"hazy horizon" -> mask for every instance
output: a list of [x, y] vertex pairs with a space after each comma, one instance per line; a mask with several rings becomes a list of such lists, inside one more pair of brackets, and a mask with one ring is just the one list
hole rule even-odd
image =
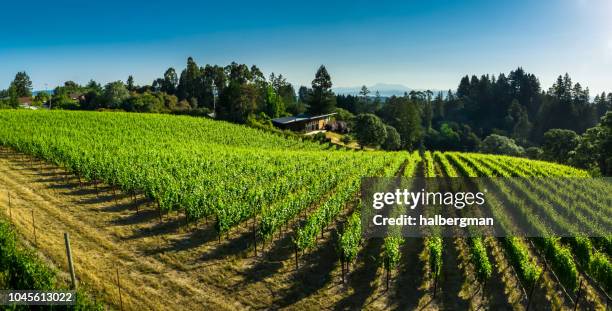
[[[200, 65], [209, 64], [227, 65], [232, 61], [258, 66], [266, 75], [272, 72], [283, 75], [296, 86], [309, 85], [319, 65], [324, 64], [330, 72], [335, 87], [355, 87], [360, 85], [399, 84], [411, 89], [455, 90], [462, 76], [506, 73], [520, 66], [540, 79], [543, 89], [550, 87], [558, 75], [569, 73], [573, 80], [590, 89], [592, 94], [612, 91], [612, 2], [603, 0], [563, 0], [554, 2], [538, 1], [487, 2], [483, 1], [446, 1], [408, 2], [378, 1], [324, 2], [204, 3], [193, 1], [176, 1], [172, 3], [134, 1], [127, 3], [108, 1], [93, 11], [87, 3], [63, 1], [53, 4], [38, 2], [5, 4], [7, 12], [29, 12], [27, 20], [11, 13], [0, 21], [3, 39], [0, 43], [0, 89], [6, 88], [17, 71], [25, 71], [30, 75], [35, 90], [50, 89], [68, 80], [84, 84], [91, 79], [104, 83], [133, 76], [137, 84], [150, 84], [170, 66], [182, 71], [189, 55]], [[49, 18], [63, 17], [67, 23], [49, 22]]]

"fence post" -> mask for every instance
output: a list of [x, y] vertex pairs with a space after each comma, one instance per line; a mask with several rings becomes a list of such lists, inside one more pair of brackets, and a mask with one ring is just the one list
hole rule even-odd
[[34, 240], [36, 247], [37, 245], [37, 240], [36, 229], [34, 213], [34, 209], [31, 210], [32, 218], [33, 232], [34, 236]]
[[13, 219], [12, 214], [12, 208], [11, 195], [10, 191], [6, 192], [8, 193], [8, 198], [9, 214], [10, 217], [11, 223]]
[[120, 310], [124, 311], [123, 310], [123, 306], [122, 297], [120, 281], [118, 267], [116, 270], [117, 283], [119, 295], [120, 301]]
[[69, 270], [71, 278], [71, 283], [72, 289], [76, 290], [77, 286], [77, 284], [73, 263], [71, 251], [69, 234], [68, 233], [64, 233], [65, 244], [66, 248], [67, 257]]

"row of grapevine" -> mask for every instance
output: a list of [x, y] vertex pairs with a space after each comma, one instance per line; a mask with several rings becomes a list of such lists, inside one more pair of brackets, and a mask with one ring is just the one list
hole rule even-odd
[[[545, 257], [550, 263], [552, 268], [556, 273], [564, 287], [572, 292], [577, 290], [578, 286], [578, 274], [577, 269], [570, 251], [559, 243], [559, 239], [550, 237], [541, 237], [532, 239], [537, 247], [541, 249]], [[517, 198], [515, 193], [511, 191], [507, 184], [500, 182], [496, 179], [493, 179], [493, 183], [498, 187], [499, 194], [503, 196], [504, 200], [511, 202], [511, 206], [517, 207], [524, 221], [534, 227], [537, 232], [543, 236], [547, 236], [549, 231], [543, 225], [529, 208], [525, 202]], [[493, 174], [488, 176], [511, 176], [508, 172], [495, 167], [488, 167]], [[462, 155], [463, 159], [468, 159], [470, 155]], [[516, 185], [513, 179], [509, 179], [511, 184]]]
[[[345, 179], [342, 184], [334, 190], [334, 192], [321, 206], [308, 217], [305, 224], [298, 229], [295, 242], [298, 249], [302, 250], [312, 247], [316, 244], [316, 238], [325, 228], [335, 220], [337, 216], [348, 202], [355, 197], [359, 189], [362, 176], [375, 176], [379, 174], [383, 176], [392, 176], [399, 168], [402, 163], [406, 160], [407, 156], [396, 156], [390, 158], [388, 162], [384, 163], [378, 163], [372, 162], [357, 167], [361, 174], [355, 174]], [[383, 168], [381, 173], [381, 164]]]
[[[404, 239], [402, 236], [401, 228], [397, 226], [393, 226], [388, 229], [387, 235], [383, 242], [382, 258], [383, 266], [386, 272], [386, 282], [388, 288], [389, 284], [390, 276], [391, 271], [399, 265], [401, 258], [400, 246], [404, 243]], [[403, 177], [414, 177], [417, 167], [421, 160], [421, 158], [418, 152], [413, 152], [410, 158], [405, 165], [403, 173]], [[398, 207], [390, 211], [390, 217], [397, 217], [400, 212], [401, 214], [401, 209]], [[409, 187], [414, 185], [409, 184], [402, 186]]]
[[[425, 248], [428, 254], [429, 271], [433, 275], [434, 281], [434, 295], [435, 297], [438, 278], [442, 269], [443, 259], [442, 260], [443, 252], [443, 247], [442, 238], [434, 232], [433, 235], [425, 238]], [[423, 154], [424, 168], [424, 174], [426, 178], [434, 178], [438, 175], [435, 170], [435, 163], [431, 152], [427, 151]], [[438, 229], [436, 226], [434, 230]]]
[[[529, 255], [528, 248], [522, 240], [516, 237], [501, 238], [501, 243], [508, 257], [510, 262], [514, 267], [525, 289], [529, 289], [537, 280], [542, 272], [541, 268], [537, 266], [537, 264]], [[448, 157], [451, 163], [464, 174], [470, 176], [492, 176], [492, 172], [488, 169], [469, 159], [463, 158], [457, 153], [447, 153]], [[508, 232], [512, 231], [514, 224], [506, 217], [503, 208], [503, 204], [494, 196], [489, 196], [487, 200], [489, 207], [499, 226]]]
[[[478, 280], [484, 282], [490, 278], [492, 274], [492, 265], [487, 254], [482, 237], [476, 236], [473, 234], [467, 239], [469, 248], [470, 260], [475, 268]], [[452, 164], [449, 161], [446, 155], [439, 152], [435, 152], [434, 155], [436, 159], [441, 165], [442, 169], [446, 175], [452, 178], [460, 177]], [[469, 177], [469, 173], [465, 175]]]
[[[344, 173], [366, 176], [371, 172], [354, 170], [354, 166], [384, 165], [389, 158], [397, 158], [400, 153], [326, 150], [329, 146], [293, 138], [288, 139], [272, 134], [242, 126], [199, 118], [140, 114], [58, 111], [6, 111], [0, 117], [0, 144], [61, 166], [78, 177], [96, 183], [105, 183], [133, 195], [142, 194], [162, 212], [183, 210], [190, 221], [213, 216], [217, 232], [223, 233], [247, 220], [260, 217], [264, 220], [259, 230], [260, 236], [267, 237], [289, 219], [326, 193], [337, 187]], [[265, 222], [274, 217], [273, 224]]]
[[[561, 279], [572, 277], [573, 271], [567, 272], [568, 267], [576, 266], [570, 261], [572, 253], [575, 259], [600, 283], [605, 290], [610, 290], [610, 283], [612, 279], [612, 267], [606, 255], [601, 253], [594, 249], [590, 239], [585, 237], [575, 234], [572, 236], [559, 239], [569, 245], [571, 249], [571, 255], [569, 250], [562, 248], [556, 243], [552, 243], [553, 239], [535, 239], [535, 242], [545, 248], [548, 255], [554, 259], [550, 261], [554, 266], [558, 266], [558, 270], [561, 270]], [[525, 186], [520, 191], [526, 192], [532, 204], [536, 204], [539, 208], [539, 210], [548, 213], [548, 216], [554, 219], [556, 224], [564, 227], [567, 232], [572, 232], [574, 226], [564, 219], [557, 217], [551, 216], [555, 211], [548, 208], [546, 202], [539, 201], [539, 198], [543, 198], [547, 201], [556, 202], [556, 196], [550, 196], [541, 185], [531, 185], [529, 186], [541, 195], [537, 198], [532, 196], [529, 192], [528, 188]], [[494, 163], [489, 159], [482, 159], [481, 163], [488, 163], [490, 167], [495, 167], [499, 170], [518, 175], [526, 174], [514, 170], [512, 166], [508, 166], [501, 163]], [[575, 218], [581, 220], [581, 218], [571, 214], [570, 220]], [[567, 207], [565, 210], [574, 210], [573, 205], [572, 208]], [[571, 279], [564, 282], [566, 284], [571, 283]], [[557, 202], [558, 206], [563, 206], [561, 202]], [[594, 219], [587, 220], [593, 224]]]

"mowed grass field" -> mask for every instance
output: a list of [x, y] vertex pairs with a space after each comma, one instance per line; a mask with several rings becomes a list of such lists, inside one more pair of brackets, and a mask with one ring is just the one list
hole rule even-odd
[[[388, 309], [526, 309], [528, 295], [539, 309], [571, 309], [579, 292], [570, 279], [559, 280], [558, 272], [573, 265], [556, 265], [552, 257], [565, 256], [573, 263], [575, 280], [581, 280], [582, 305], [594, 309], [605, 309], [606, 279], [590, 266], [609, 266], [605, 239], [535, 241], [485, 238], [477, 242], [463, 238], [417, 239], [372, 239], [346, 244], [351, 216], [359, 210], [355, 202], [361, 176], [438, 176], [469, 175], [494, 176], [571, 176], [589, 178], [585, 172], [561, 165], [507, 157], [454, 153], [410, 154], [406, 152], [345, 151], [307, 141], [289, 140], [241, 126], [187, 117], [85, 112], [3, 112], [0, 116], [0, 141], [4, 147], [0, 155], [0, 201], [8, 208], [8, 193], [12, 194], [11, 210], [3, 209], [6, 218], [11, 218], [21, 236], [56, 268], [66, 271], [63, 232], [71, 233], [78, 279], [113, 306], [120, 306], [116, 275], [119, 271], [124, 308], [136, 310], [199, 309]], [[582, 194], [578, 211], [586, 222], [592, 217], [584, 206], [607, 203], [606, 197]], [[481, 276], [473, 245], [479, 245], [491, 267], [490, 274]], [[550, 184], [534, 190], [516, 185], [514, 190], [544, 196]], [[353, 251], [344, 283], [340, 258]], [[587, 258], [577, 257], [576, 245], [589, 247]], [[524, 268], [535, 267], [537, 282], [531, 281]], [[529, 257], [526, 262], [517, 261], [515, 255], [521, 251]], [[390, 267], [383, 263], [392, 253], [396, 262]], [[385, 269], [390, 269], [391, 281], [387, 289]], [[32, 210], [37, 230], [34, 242]], [[433, 261], [438, 251], [443, 255]]]

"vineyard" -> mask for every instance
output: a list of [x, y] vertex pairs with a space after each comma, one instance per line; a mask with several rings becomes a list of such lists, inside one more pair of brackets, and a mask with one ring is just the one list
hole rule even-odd
[[[102, 204], [131, 206], [121, 216], [154, 212], [156, 217], [128, 224], [142, 233], [142, 227], [173, 223], [173, 228], [155, 232], [164, 238], [117, 239], [139, 256], [149, 256], [141, 271], [149, 271], [157, 266], [172, 267], [175, 278], [186, 281], [173, 284], [178, 292], [183, 285], [198, 293], [210, 290], [237, 301], [228, 308], [296, 308], [379, 309], [390, 308], [409, 309], [509, 309], [522, 310], [607, 309], [612, 288], [612, 246], [609, 232], [600, 231], [612, 222], [610, 184], [590, 178], [587, 172], [558, 164], [510, 157], [452, 152], [390, 152], [346, 150], [304, 139], [288, 138], [242, 126], [199, 118], [143, 114], [57, 111], [2, 111], [0, 118], [0, 140], [3, 162], [34, 172], [51, 171], [60, 173], [53, 183], [68, 184], [84, 193], [79, 202], [110, 196], [110, 201]], [[425, 238], [405, 238], [391, 229], [385, 238], [362, 239], [361, 208], [358, 197], [361, 178], [370, 176], [441, 177], [450, 180], [442, 188], [453, 190], [452, 178], [460, 176], [477, 177], [487, 176], [539, 178], [535, 186], [513, 178], [508, 183], [495, 182], [495, 195], [486, 202], [502, 227], [511, 232], [518, 222], [530, 224], [532, 230], [543, 234], [551, 230], [536, 219], [543, 217], [554, 220], [554, 226], [573, 233], [575, 221], [600, 233], [600, 237], [577, 236], [558, 238], [489, 237], [449, 238], [435, 233]], [[98, 226], [97, 216], [111, 223], [116, 215], [103, 215], [84, 206], [78, 212], [92, 217], [78, 220], [112, 237], [117, 228]], [[161, 255], [151, 250], [163, 247], [180, 234], [190, 236], [196, 246], [168, 248]], [[565, 188], [584, 189], [572, 200], [554, 195]], [[503, 206], [509, 203], [521, 207], [517, 213], [507, 216]], [[100, 285], [107, 301], [116, 304], [113, 291]], [[194, 304], [211, 302], [201, 297], [192, 297]], [[209, 232], [210, 239], [192, 233], [202, 231]], [[555, 177], [570, 177], [571, 186]], [[561, 210], [551, 208], [550, 202], [566, 207]], [[138, 306], [138, 297], [125, 305]], [[75, 210], [59, 211], [74, 216]], [[134, 282], [134, 298], [139, 295]]]

